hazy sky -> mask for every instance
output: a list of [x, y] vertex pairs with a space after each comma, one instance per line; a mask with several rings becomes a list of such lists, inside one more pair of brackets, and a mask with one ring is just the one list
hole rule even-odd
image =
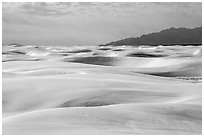
[[143, 34], [160, 31], [160, 30], [172, 27], [187, 27], [192, 28], [202, 26], [202, 3], [143, 3], [139, 2], [135, 3], [71, 3], [65, 2], [67, 3], [3, 3], [2, 21], [3, 21], [3, 44], [13, 43], [28, 44], [53, 45], [94, 45], [103, 44], [112, 41], [129, 37], [135, 37]]

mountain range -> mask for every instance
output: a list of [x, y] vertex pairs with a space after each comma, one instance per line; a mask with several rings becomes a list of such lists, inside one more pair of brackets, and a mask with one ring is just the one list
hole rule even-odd
[[139, 37], [132, 37], [124, 39], [111, 42], [103, 45], [98, 45], [100, 46], [104, 46], [111, 45], [115, 46], [130, 45], [134, 46], [143, 45], [149, 45], [153, 46], [158, 45], [202, 45], [202, 27], [192, 28], [194, 29], [186, 28], [177, 28], [171, 27], [173, 28], [166, 29], [159, 32], [152, 33], [143, 35]]

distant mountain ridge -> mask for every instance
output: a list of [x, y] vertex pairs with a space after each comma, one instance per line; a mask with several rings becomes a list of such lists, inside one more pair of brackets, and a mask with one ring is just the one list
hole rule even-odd
[[135, 46], [142, 45], [153, 45], [151, 46], [158, 45], [201, 45], [202, 43], [202, 27], [198, 27], [193, 29], [185, 28], [172, 28], [174, 27], [167, 29], [162, 31], [148, 34], [140, 36], [141, 37], [132, 37], [116, 41], [111, 42], [104, 45], [98, 45], [100, 46], [115, 45], [113, 46], [131, 45]]

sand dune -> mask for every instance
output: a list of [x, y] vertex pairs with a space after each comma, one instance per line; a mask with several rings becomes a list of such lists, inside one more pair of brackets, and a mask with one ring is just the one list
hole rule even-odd
[[176, 58], [178, 59], [172, 58], [132, 58], [106, 57], [76, 57], [74, 58], [68, 58], [64, 59], [64, 61], [81, 63], [88, 64], [100, 65], [109, 66], [115, 66], [123, 68], [128, 68], [140, 73], [151, 74], [161, 76], [166, 76], [171, 77], [178, 76], [185, 77], [183, 76], [189, 77], [187, 76], [194, 77], [201, 77], [202, 75], [202, 60], [198, 58], [191, 58], [193, 59], [186, 58], [182, 59]]
[[[65, 47], [21, 46], [20, 47], [10, 46], [3, 48], [3, 65], [3, 87], [3, 104], [3, 134], [201, 134], [202, 114], [201, 104], [202, 84], [199, 82], [196, 83], [180, 79], [173, 79], [169, 77], [202, 77], [202, 70], [201, 47], [195, 47], [191, 46], [187, 47], [178, 46], [172, 47], [141, 47], [137, 48], [125, 46], [119, 47], [96, 48], [94, 47], [75, 47], [71, 48]], [[142, 57], [134, 56], [129, 57], [130, 54], [140, 55], [143, 51]], [[25, 59], [34, 58], [38, 60], [25, 60]], [[68, 55], [62, 54], [65, 50]], [[14, 50], [23, 52], [10, 52]], [[158, 53], [163, 56], [157, 56]], [[149, 56], [150, 54], [155, 56]]]
[[100, 107], [88, 107], [70, 108], [52, 109], [30, 112], [10, 117], [3, 120], [3, 134], [69, 134], [198, 134], [201, 130], [201, 106], [193, 105], [180, 104], [180, 105], [169, 104], [157, 105], [129, 104], [127, 105], [116, 105]]

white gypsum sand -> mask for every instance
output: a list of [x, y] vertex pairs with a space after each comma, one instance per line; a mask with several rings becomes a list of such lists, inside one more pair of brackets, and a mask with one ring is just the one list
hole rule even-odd
[[108, 50], [92, 47], [71, 47], [21, 46], [17, 47], [13, 46], [3, 46], [3, 109], [3, 134], [102, 134], [201, 134], [202, 120], [202, 84], [198, 82], [187, 81], [183, 78], [189, 79], [195, 77], [201, 78], [202, 74], [201, 65], [202, 67], [201, 46], [165, 46], [140, 48], [127, 46], [119, 47], [108, 47]]

